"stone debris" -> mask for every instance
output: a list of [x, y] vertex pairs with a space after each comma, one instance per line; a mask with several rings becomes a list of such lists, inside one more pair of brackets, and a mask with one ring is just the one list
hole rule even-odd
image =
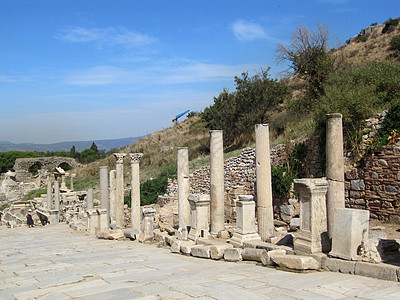
[[265, 266], [274, 265], [274, 263], [271, 258], [272, 256], [277, 255], [286, 255], [286, 251], [282, 249], [275, 249], [277, 250], [266, 251], [266, 255], [261, 257], [261, 263]]
[[233, 262], [241, 261], [243, 259], [242, 257], [242, 253], [243, 249], [239, 248], [226, 248], [224, 252], [224, 260], [228, 261]]
[[210, 258], [216, 260], [223, 259], [224, 257], [224, 253], [227, 248], [232, 248], [234, 247], [230, 244], [223, 244], [219, 245], [214, 245], [210, 246]]
[[267, 257], [267, 251], [264, 249], [245, 248], [244, 248], [241, 254], [243, 260], [254, 261], [261, 262], [266, 261]]
[[190, 254], [195, 257], [206, 258], [210, 258], [210, 246], [198, 245], [196, 245], [192, 247], [191, 246], [191, 250]]
[[270, 257], [273, 262], [281, 267], [284, 267], [289, 269], [302, 270], [315, 270], [319, 268], [319, 265], [317, 261], [313, 258], [308, 256], [292, 255], [279, 255], [277, 254]]

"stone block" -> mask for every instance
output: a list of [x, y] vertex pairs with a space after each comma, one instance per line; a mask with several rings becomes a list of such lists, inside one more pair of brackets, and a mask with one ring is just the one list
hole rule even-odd
[[360, 191], [364, 191], [365, 189], [365, 187], [364, 180], [351, 180], [350, 184], [351, 186], [351, 190]]
[[165, 242], [165, 237], [169, 235], [168, 234], [167, 232], [161, 232], [160, 229], [155, 229], [154, 231], [153, 229], [154, 239], [158, 242]]
[[165, 235], [165, 243], [170, 246], [172, 246], [173, 242], [178, 239], [174, 236], [167, 235], [166, 237]]
[[206, 258], [210, 258], [210, 246], [198, 245], [191, 247], [191, 251], [190, 254], [195, 257]]
[[175, 240], [175, 242], [174, 240], [170, 248], [170, 249], [172, 253], [180, 253], [181, 251], [181, 243], [183, 243], [179, 240]]
[[241, 254], [243, 260], [254, 261], [261, 262], [266, 260], [267, 255], [267, 251], [264, 249], [244, 248]]
[[281, 267], [284, 267], [289, 269], [302, 270], [311, 270], [318, 269], [319, 265], [317, 261], [314, 258], [306, 256], [292, 255], [273, 255], [271, 258], [272, 261]]
[[181, 253], [185, 254], [186, 255], [190, 255], [191, 251], [191, 249], [194, 245], [195, 247], [195, 243], [191, 241], [182, 241], [181, 244], [180, 249]]
[[228, 231], [227, 230], [223, 230], [218, 233], [218, 238], [225, 239], [229, 239], [230, 237], [230, 235]]
[[109, 230], [107, 238], [110, 240], [115, 240], [122, 239], [124, 238], [124, 234], [123, 230], [119, 229], [115, 229], [117, 230]]
[[269, 265], [273, 265], [274, 264], [272, 260], [271, 259], [272, 256], [277, 255], [286, 255], [286, 251], [282, 249], [275, 249], [277, 250], [266, 251], [267, 255], [266, 256], [262, 258], [261, 263], [265, 266]]
[[238, 248], [226, 248], [224, 252], [224, 260], [233, 262], [240, 261], [242, 260], [242, 256], [241, 254], [243, 250], [244, 249]]
[[330, 271], [343, 273], [348, 274], [354, 274], [355, 272], [355, 268], [356, 262], [352, 261], [346, 261], [341, 259], [331, 258], [327, 258], [323, 266], [323, 269]]
[[363, 236], [368, 237], [369, 219], [369, 211], [346, 208], [335, 208], [334, 215], [335, 224], [333, 229], [332, 242], [332, 249], [329, 255], [335, 257], [351, 260], [358, 260], [362, 259], [358, 255], [357, 251], [363, 239]]
[[400, 274], [400, 267], [395, 266], [387, 264], [376, 264], [365, 262], [355, 262], [355, 272], [354, 274], [362, 276], [370, 277], [384, 280], [395, 281], [399, 281], [398, 275]]
[[224, 255], [224, 253], [225, 249], [229, 248], [233, 248], [234, 247], [230, 244], [222, 244], [220, 245], [214, 245], [210, 247], [210, 255], [211, 259], [217, 260], [222, 259], [223, 259]]

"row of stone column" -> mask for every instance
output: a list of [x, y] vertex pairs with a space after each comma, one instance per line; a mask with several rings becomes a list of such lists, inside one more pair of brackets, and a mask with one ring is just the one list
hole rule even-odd
[[[328, 182], [327, 187], [326, 203], [327, 229], [330, 237], [332, 234], [334, 221], [333, 216], [335, 208], [344, 208], [345, 204], [344, 189], [344, 170], [343, 149], [342, 114], [327, 114], [327, 139], [326, 150], [327, 162], [326, 169]], [[255, 124], [256, 148], [256, 174], [257, 178], [256, 187], [258, 232], [262, 240], [266, 240], [274, 234], [273, 208], [270, 151], [269, 138], [269, 124]], [[225, 229], [224, 224], [224, 169], [223, 146], [223, 130], [210, 130], [210, 232], [212, 236], [217, 236]], [[177, 159], [178, 169], [178, 195], [179, 225], [180, 229], [185, 229], [191, 225], [191, 220], [189, 200], [189, 192], [190, 188], [189, 177], [189, 171], [188, 148], [178, 148]], [[198, 202], [206, 202], [205, 198], [204, 200], [195, 200]]]

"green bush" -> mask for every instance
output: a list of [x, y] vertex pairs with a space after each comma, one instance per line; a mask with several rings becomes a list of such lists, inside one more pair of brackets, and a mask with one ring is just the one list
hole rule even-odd
[[271, 171], [272, 191], [274, 196], [281, 198], [286, 198], [290, 190], [292, 183], [296, 176], [286, 168], [284, 167], [273, 167], [272, 166]]
[[396, 103], [389, 109], [385, 119], [379, 132], [379, 137], [376, 143], [372, 146], [376, 147], [380, 147], [384, 145], [388, 144], [388, 139], [391, 135], [394, 129], [395, 130], [400, 133], [400, 101], [399, 101]]
[[7, 152], [0, 152], [0, 173], [4, 173], [10, 170], [14, 171], [13, 167], [17, 158], [32, 158], [41, 156], [33, 152], [15, 151], [9, 151]]
[[369, 62], [356, 67], [349, 67], [329, 77], [323, 85], [324, 93], [321, 99], [321, 103], [314, 112], [315, 121], [317, 125], [317, 133], [320, 134], [325, 130], [325, 121], [327, 113], [341, 113], [343, 116], [343, 126], [346, 149], [360, 151], [359, 146], [362, 139], [362, 128], [364, 120], [372, 116], [375, 112], [388, 107], [398, 99], [400, 98], [400, 66], [392, 62]]
[[289, 156], [289, 160], [290, 170], [295, 177], [298, 178], [303, 178], [306, 176], [305, 167], [307, 151], [307, 147], [306, 147], [305, 143], [300, 143], [296, 145], [295, 146], [292, 152]]
[[399, 20], [398, 19], [394, 19], [390, 18], [389, 20], [385, 22], [385, 26], [382, 30], [382, 33], [386, 33], [390, 32], [399, 24]]
[[398, 36], [395, 36], [391, 39], [390, 44], [390, 48], [391, 50], [395, 50], [400, 51], [400, 35], [396, 35]]
[[361, 42], [366, 42], [368, 39], [368, 37], [364, 35], [358, 35], [357, 38], [358, 41]]

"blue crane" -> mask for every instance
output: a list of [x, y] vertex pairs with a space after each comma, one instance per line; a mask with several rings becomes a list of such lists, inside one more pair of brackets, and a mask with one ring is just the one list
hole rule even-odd
[[178, 119], [183, 116], [189, 112], [190, 112], [190, 110], [186, 110], [185, 112], [179, 114], [172, 119], [172, 122], [178, 123]]

